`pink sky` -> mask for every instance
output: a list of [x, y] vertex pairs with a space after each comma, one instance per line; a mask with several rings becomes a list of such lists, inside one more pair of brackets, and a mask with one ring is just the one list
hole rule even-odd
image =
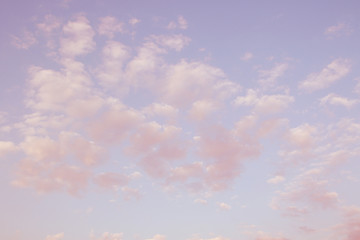
[[302, 2], [276, 1], [194, 1], [88, 1], [78, 0], [34, 1], [6, 0], [1, 10], [0, 64], [1, 80], [0, 116], [1, 212], [1, 239], [83, 240], [360, 240], [359, 160], [360, 156], [360, 48], [359, 2], [355, 1], [306, 1]]

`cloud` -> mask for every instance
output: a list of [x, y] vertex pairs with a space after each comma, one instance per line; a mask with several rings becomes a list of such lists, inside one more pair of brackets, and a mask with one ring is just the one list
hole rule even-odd
[[178, 116], [179, 112], [179, 110], [173, 106], [170, 105], [165, 103], [157, 103], [155, 102], [148, 106], [143, 109], [142, 112], [146, 115], [153, 117], [163, 117], [169, 119], [174, 119]]
[[46, 15], [45, 14], [44, 21], [42, 22], [37, 24], [37, 28], [39, 29], [46, 34], [50, 34], [54, 32], [52, 31], [59, 29], [61, 25], [61, 21], [55, 16], [50, 14]]
[[33, 45], [37, 43], [37, 39], [36, 39], [34, 34], [32, 32], [26, 31], [22, 34], [24, 35], [20, 37], [15, 36], [11, 36], [12, 38], [12, 42], [11, 40], [12, 45], [19, 49], [28, 49]]
[[177, 34], [179, 35], [154, 35], [150, 37], [153, 40], [158, 44], [163, 47], [173, 49], [179, 52], [180, 51], [187, 45], [190, 43], [191, 39], [181, 34]]
[[157, 234], [151, 238], [145, 240], [166, 240], [166, 236], [158, 234]]
[[73, 21], [69, 21], [63, 28], [63, 32], [64, 36], [60, 40], [60, 47], [59, 51], [63, 57], [75, 57], [80, 55], [84, 55], [94, 50], [96, 44], [93, 38], [95, 34], [95, 32], [91, 26], [88, 19], [82, 15], [76, 17]]
[[[123, 23], [118, 21], [115, 17], [109, 16], [105, 16], [107, 17], [99, 18], [100, 22], [97, 30], [100, 35], [104, 35], [111, 39], [114, 37], [115, 33], [123, 33], [124, 31], [124, 25]], [[129, 22], [133, 25], [140, 21], [139, 20], [135, 18], [131, 18]]]
[[354, 105], [358, 103], [358, 100], [353, 99], [351, 100], [347, 98], [343, 97], [341, 97], [333, 93], [331, 93], [326, 96], [320, 99], [320, 105], [324, 105], [329, 104], [337, 106], [343, 106], [349, 109], [353, 107]]
[[64, 235], [64, 233], [59, 233], [54, 235], [49, 235], [44, 239], [47, 240], [59, 240], [63, 239]]
[[325, 30], [324, 34], [328, 36], [333, 36], [350, 35], [353, 31], [353, 30], [348, 24], [342, 23], [338, 23], [338, 24], [330, 26]]
[[236, 90], [236, 85], [229, 82], [222, 70], [208, 65], [201, 62], [188, 62], [182, 59], [179, 63], [169, 66], [166, 76], [164, 85], [160, 88], [160, 92], [162, 100], [175, 106], [183, 107], [188, 106], [198, 100], [208, 99], [212, 98], [218, 100], [226, 96], [231, 96], [234, 90]]
[[175, 160], [182, 159], [186, 154], [186, 145], [181, 138], [182, 130], [176, 126], [168, 125], [161, 125], [155, 122], [143, 123], [134, 134], [129, 138], [130, 144], [126, 151], [131, 155], [141, 157], [140, 165], [151, 177], [162, 178], [167, 176], [169, 172], [169, 163]]
[[247, 61], [253, 58], [253, 53], [249, 52], [246, 52], [241, 58], [241, 60], [246, 61]]
[[93, 232], [91, 232], [90, 235], [90, 239], [93, 240], [123, 240], [123, 233], [114, 233], [104, 232], [101, 236], [97, 238]]
[[103, 188], [113, 190], [117, 190], [122, 186], [126, 185], [127, 184], [129, 179], [128, 178], [126, 175], [120, 173], [112, 172], [102, 172], [104, 173], [97, 174], [94, 178], [94, 183]]
[[102, 51], [102, 57], [103, 61], [101, 65], [97, 67], [95, 71], [96, 75], [103, 87], [112, 92], [119, 93], [123, 95], [129, 90], [129, 82], [125, 79], [127, 79], [125, 71], [126, 62], [130, 57], [130, 49], [126, 46], [120, 42], [114, 41], [107, 41]]
[[129, 134], [133, 130], [143, 121], [143, 116], [139, 111], [130, 108], [124, 105], [119, 102], [113, 102], [115, 103], [110, 103], [110, 107], [100, 115], [89, 123], [87, 127], [87, 131], [89, 132], [91, 137], [96, 141], [104, 143], [109, 145], [113, 145], [121, 143]]
[[267, 180], [268, 183], [273, 184], [277, 184], [282, 182], [286, 180], [285, 179], [283, 176], [278, 175], [274, 177]]
[[351, 63], [349, 59], [345, 59], [339, 58], [333, 61], [318, 73], [312, 73], [303, 81], [299, 83], [299, 88], [304, 90], [308, 92], [312, 92], [318, 90], [326, 88], [337, 81], [346, 76], [350, 71], [351, 67]]
[[167, 28], [170, 29], [176, 29], [178, 28], [184, 30], [188, 28], [188, 24], [186, 19], [182, 16], [179, 16], [177, 20], [177, 22], [172, 21], [168, 24]]
[[288, 64], [286, 63], [277, 63], [272, 69], [268, 70], [260, 70], [259, 73], [260, 78], [259, 82], [262, 87], [272, 86], [276, 84], [277, 79], [284, 75], [285, 72], [288, 68]]
[[289, 240], [289, 239], [284, 237], [278, 236], [276, 237], [269, 234], [265, 233], [261, 231], [260, 231], [258, 232], [257, 232], [255, 240]]
[[231, 182], [240, 174], [243, 161], [256, 157], [260, 152], [260, 146], [256, 139], [255, 139], [241, 131], [230, 131], [221, 126], [215, 125], [203, 129], [201, 136], [198, 141], [198, 155], [211, 163], [206, 168], [205, 184], [211, 189], [215, 191], [226, 189]]
[[278, 192], [278, 197], [273, 199], [273, 201], [271, 205], [273, 209], [281, 209], [285, 215], [290, 216], [302, 216], [305, 214], [309, 213], [309, 209], [315, 209], [317, 208], [330, 209], [338, 206], [339, 200], [337, 192], [327, 190], [329, 186], [328, 180], [321, 179], [321, 171], [314, 170], [310, 170], [297, 175], [292, 181], [288, 182], [285, 186], [285, 191]]
[[64, 67], [61, 72], [34, 66], [29, 68], [29, 72], [30, 78], [29, 83], [28, 96], [26, 100], [26, 105], [34, 110], [59, 113], [65, 113], [74, 117], [85, 117], [93, 114], [103, 105], [103, 99], [98, 96], [97, 95], [92, 88], [93, 84], [84, 68], [84, 64], [71, 59], [64, 59], [62, 63]]
[[197, 236], [195, 236], [186, 240], [228, 240], [230, 239], [220, 236], [212, 237], [208, 238], [204, 238]]
[[195, 198], [194, 203], [205, 205], [207, 204], [207, 200], [203, 199], [196, 199]]
[[0, 157], [5, 157], [7, 154], [15, 152], [19, 149], [18, 148], [13, 142], [9, 141], [0, 141]]
[[258, 96], [257, 92], [250, 88], [245, 96], [239, 96], [234, 100], [234, 104], [237, 106], [254, 106], [253, 110], [257, 113], [262, 114], [272, 114], [280, 112], [284, 110], [293, 102], [294, 102], [294, 97], [287, 95], [283, 94]]
[[200, 100], [198, 101], [197, 101], [192, 104], [192, 108], [189, 110], [189, 114], [190, 118], [198, 121], [202, 121], [203, 120], [212, 113], [216, 112], [217, 108], [218, 109], [218, 103], [211, 100]]
[[226, 210], [230, 210], [232, 207], [230, 205], [223, 202], [218, 203], [216, 204], [221, 208], [219, 209]]
[[141, 22], [141, 20], [136, 18], [132, 18], [129, 20], [129, 24], [134, 26], [135, 25]]

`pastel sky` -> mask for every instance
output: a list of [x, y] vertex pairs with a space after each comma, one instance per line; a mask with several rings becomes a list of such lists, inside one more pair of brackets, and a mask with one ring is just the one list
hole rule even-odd
[[181, 1], [161, 0], [52, 0], [3, 0], [0, 9], [0, 180], [0, 239], [9, 240], [360, 240], [360, 2], [356, 0], [297, 1], [293, 0], [220, 1], [206, 0]]

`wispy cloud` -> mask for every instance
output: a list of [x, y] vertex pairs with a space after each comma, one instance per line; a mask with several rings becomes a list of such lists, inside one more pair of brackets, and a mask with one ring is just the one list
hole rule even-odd
[[351, 68], [351, 60], [339, 58], [334, 60], [318, 73], [312, 73], [308, 75], [306, 79], [299, 83], [299, 88], [308, 92], [312, 92], [318, 90], [326, 88], [337, 81], [343, 78], [350, 72]]

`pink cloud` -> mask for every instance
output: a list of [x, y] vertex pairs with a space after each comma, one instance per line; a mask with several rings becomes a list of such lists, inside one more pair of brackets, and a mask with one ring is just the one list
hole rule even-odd
[[0, 141], [0, 157], [4, 157], [10, 153], [16, 152], [18, 149], [18, 148], [13, 142], [9, 141]]
[[64, 238], [64, 233], [59, 233], [57, 234], [53, 235], [49, 235], [44, 239], [47, 240], [60, 240]]
[[149, 239], [145, 239], [148, 240], [166, 240], [166, 236], [158, 234], [156, 234], [156, 235]]
[[87, 188], [89, 179], [91, 175], [89, 171], [81, 168], [77, 166], [68, 165], [63, 163], [59, 163], [52, 161], [46, 161], [38, 162], [33, 160], [25, 159], [18, 164], [16, 172], [16, 179], [11, 182], [14, 186], [26, 188], [34, 188], [37, 192], [42, 193], [57, 191], [65, 191], [74, 196], [78, 196]]
[[167, 174], [169, 166], [169, 161], [180, 159], [184, 157], [186, 153], [186, 144], [180, 137], [181, 129], [177, 127], [169, 125], [161, 125], [155, 122], [149, 122], [141, 125], [135, 134], [130, 137], [130, 145], [126, 150], [130, 155], [142, 157], [141, 158], [140, 164], [147, 173], [154, 177], [165, 177]]
[[130, 131], [134, 130], [143, 120], [143, 116], [137, 111], [133, 109], [127, 107], [119, 103], [115, 103], [113, 107], [108, 110], [104, 112], [97, 118], [89, 123], [88, 127], [88, 131], [93, 139], [97, 141], [112, 145], [119, 143], [127, 137]]
[[94, 183], [103, 188], [112, 190], [116, 190], [125, 185], [128, 183], [129, 179], [126, 175], [120, 173], [112, 172], [103, 172], [105, 173], [100, 173], [95, 176], [93, 182], [94, 180]]
[[239, 132], [232, 132], [220, 126], [213, 126], [208, 128], [203, 129], [203, 133], [198, 141], [199, 145], [198, 151], [200, 156], [208, 160], [210, 163], [206, 168], [206, 183], [214, 190], [220, 190], [226, 188], [230, 182], [232, 182], [240, 173], [242, 162], [245, 160], [256, 157], [260, 152], [260, 144], [255, 140], [250, 138], [246, 135], [243, 135]]
[[290, 239], [280, 236], [276, 236], [278, 237], [272, 236], [270, 235], [261, 231], [260, 230], [257, 234], [257, 235], [255, 239], [256, 240], [288, 240]]

